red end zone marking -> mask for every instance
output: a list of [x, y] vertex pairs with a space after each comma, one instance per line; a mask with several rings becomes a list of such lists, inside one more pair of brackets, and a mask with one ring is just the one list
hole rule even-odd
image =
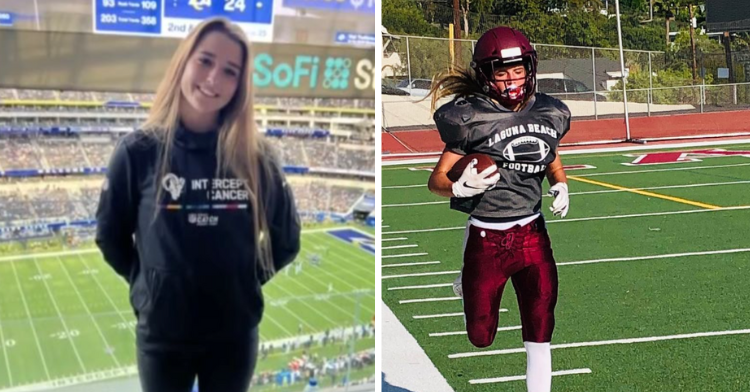
[[708, 149], [704, 150], [685, 151], [667, 152], [662, 152], [642, 154], [627, 154], [624, 156], [634, 157], [638, 157], [630, 163], [623, 163], [623, 165], [643, 165], [666, 164], [688, 162], [694, 162], [701, 161], [701, 158], [706, 158], [732, 156], [743, 156], [750, 157], [750, 151], [728, 151], [721, 149]]

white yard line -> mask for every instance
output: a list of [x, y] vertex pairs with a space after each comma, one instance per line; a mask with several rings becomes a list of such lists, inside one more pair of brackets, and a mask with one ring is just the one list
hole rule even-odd
[[739, 248], [737, 249], [720, 250], [710, 251], [692, 252], [668, 254], [646, 256], [611, 258], [589, 260], [569, 262], [557, 263], [558, 266], [575, 265], [623, 261], [647, 260], [669, 258], [674, 258], [695, 256], [706, 255], [725, 254], [750, 252], [750, 248]]
[[393, 246], [381, 247], [381, 250], [400, 249], [407, 248], [414, 248], [419, 246], [416, 244], [409, 244], [407, 245], [399, 245]]
[[[568, 194], [571, 196], [583, 195], [604, 194], [627, 192], [631, 190], [651, 190], [674, 189], [708, 187], [734, 185], [750, 184], [750, 181], [731, 181], [729, 182], [722, 182], [706, 183], [690, 184], [663, 186], [644, 187], [634, 188], [629, 188], [629, 190], [620, 190], [622, 189], [612, 190], [587, 191], [581, 192], [572, 192]], [[418, 206], [429, 205], [448, 204], [450, 201], [434, 201], [432, 202], [420, 202], [396, 204], [387, 204], [381, 206], [384, 208], [397, 207]], [[542, 195], [545, 197], [549, 197], [549, 195]]]
[[[550, 220], [545, 223], [549, 224], [554, 224], [575, 222], [601, 220], [635, 218], [643, 217], [660, 216], [715, 212], [739, 210], [746, 210], [750, 209], [750, 206], [738, 206], [734, 207], [724, 207], [716, 209], [706, 209], [684, 210], [667, 212], [635, 214], [608, 216], [591, 217], [583, 218]], [[462, 226], [426, 229], [408, 230], [403, 231], [383, 232], [382, 235], [393, 234], [422, 233], [429, 232], [447, 231], [454, 230], [465, 230], [467, 226]]]
[[636, 170], [626, 171], [610, 172], [606, 172], [576, 175], [580, 177], [587, 177], [598, 176], [613, 175], [636, 174], [658, 172], [681, 171], [720, 168], [737, 167], [750, 166], [750, 163], [743, 163], [741, 164], [715, 165], [709, 166], [700, 166], [682, 167], [674, 168], [658, 169]]
[[381, 259], [392, 258], [402, 258], [411, 257], [424, 256], [429, 254], [424, 252], [423, 252], [421, 253], [401, 254], [387, 255], [383, 255], [382, 254]]
[[[454, 336], [461, 335], [467, 335], [467, 331], [463, 330], [465, 331], [446, 332], [434, 333], [430, 333], [429, 336], [432, 337]], [[501, 327], [497, 328], [497, 331], [500, 332], [517, 330], [521, 330], [522, 326], [519, 325], [517, 326]]]
[[[112, 307], [119, 316], [122, 321], [127, 325], [128, 325], [129, 320], [124, 316], [122, 311], [117, 307], [114, 301], [111, 297], [98, 278], [96, 274], [90, 274], [91, 277], [105, 296]], [[78, 255], [79, 259], [87, 269], [91, 269], [85, 259], [79, 254]], [[135, 332], [133, 328], [128, 328], [131, 334], [135, 337]]]
[[[479, 384], [498, 383], [514, 381], [521, 381], [526, 379], [526, 375], [520, 375], [518, 376], [513, 376], [493, 378], [478, 379], [474, 379], [469, 381], [470, 384]], [[578, 368], [580, 369], [575, 369], [559, 371], [555, 371], [550, 374], [553, 376], [573, 375], [580, 374], [588, 374], [592, 373], [591, 369], [587, 368]]]
[[[324, 269], [320, 269], [320, 271], [334, 279], [336, 279], [340, 281], [350, 288], [354, 291], [361, 289], [352, 285], [352, 284], [329, 272]], [[317, 281], [325, 287], [327, 284], [316, 277], [312, 274], [309, 274], [308, 277]], [[360, 303], [360, 306], [370, 312], [372, 312], [374, 309], [367, 307], [364, 303]], [[356, 304], [357, 301], [349, 296], [342, 296], [351, 302]], [[353, 275], [361, 280], [363, 279], [357, 275]], [[345, 261], [346, 260], [338, 256], [336, 257], [340, 258]]]
[[[61, 322], [68, 339], [66, 339], [70, 342], [71, 346], [80, 366], [84, 373], [87, 373], [88, 371], [85, 366], [71, 335], [70, 330], [63, 316], [52, 292], [47, 282], [47, 279], [41, 279], [51, 300], [57, 314]], [[43, 276], [44, 272], [39, 265], [38, 260], [34, 259], [34, 263], [36, 267], [39, 274]]]
[[[551, 345], [551, 349], [557, 349], [601, 346], [619, 344], [628, 344], [654, 342], [661, 341], [687, 339], [706, 337], [719, 336], [750, 334], [750, 329], [743, 329], [739, 330], [731, 330], [670, 335], [635, 338], [620, 339], [600, 341], [583, 342]], [[471, 357], [512, 354], [525, 352], [525, 348], [521, 347], [521, 348], [496, 350], [476, 352], [471, 352], [452, 354], [447, 357], [452, 359]]]
[[425, 187], [426, 189], [426, 183], [422, 184], [407, 185], [395, 186], [386, 186], [380, 188], [382, 189], [401, 189], [408, 188]]
[[[293, 318], [296, 318], [301, 323], [306, 325], [309, 331], [313, 331], [317, 332], [317, 329], [314, 327], [304, 319], [295, 313], [290, 310], [285, 306], [279, 306], [287, 313], [291, 314]], [[333, 321], [325, 316], [317, 310], [314, 306], [311, 306], [307, 309], [313, 309], [318, 314], [330, 321]], [[292, 292], [285, 290], [281, 285], [277, 285], [278, 288], [284, 291], [292, 297], [296, 296]], [[272, 301], [274, 300], [268, 297], [268, 301]], [[265, 317], [272, 317], [268, 313]]]
[[[98, 322], [93, 314], [90, 310], [84, 299], [73, 280], [71, 276], [67, 267], [61, 258], [58, 257], [58, 261], [62, 267], [65, 274], [84, 308], [86, 312], [90, 317], [104, 344], [107, 349], [114, 349], [114, 346], [108, 341], [98, 323]], [[114, 353], [114, 351], [108, 350], [112, 359], [113, 359], [117, 368], [123, 367], [122, 366]]]
[[[576, 174], [576, 176], [581, 177], [612, 175], [635, 174], [657, 172], [679, 171], [692, 170], [709, 169], [718, 168], [737, 167], [750, 166], [750, 163], [743, 163], [739, 164], [716, 165], [706, 166], [696, 166], [659, 169], [633, 170], [626, 171], [606, 172], [583, 174]], [[426, 184], [416, 184], [412, 185], [408, 185], [384, 187], [381, 189], [397, 189], [421, 187], [426, 187]]]
[[37, 333], [28, 305], [16, 268], [15, 263], [11, 263], [15, 278], [28, 319], [31, 327], [32, 333], [35, 339], [42, 363], [48, 380], [52, 379], [51, 378], [46, 361], [44, 354], [41, 347], [42, 346]]
[[432, 205], [447, 204], [450, 202], [447, 200], [445, 201], [420, 202], [407, 203], [393, 204], [382, 205], [382, 208], [397, 207], [408, 207], [413, 206]]
[[[461, 312], [456, 312], [458, 313], [435, 314], [429, 315], [418, 315], [412, 316], [414, 320], [415, 319], [425, 319], [434, 318], [455, 317], [463, 317], [465, 313]], [[500, 308], [502, 309], [499, 309], [499, 313], [503, 313], [508, 312], [508, 309], [504, 308]]]
[[393, 275], [389, 275], [381, 276], [381, 280], [385, 279], [389, 279], [407, 277], [429, 276], [438, 275], [452, 274], [457, 275], [460, 271], [456, 270], [454, 271], [441, 271], [433, 272], [419, 273], [407, 274]]
[[401, 300], [400, 299], [399, 304], [415, 303], [434, 302], [440, 302], [451, 301], [462, 300], [462, 298], [457, 296], [452, 296], [454, 297], [441, 297], [431, 298], [417, 299]]
[[[348, 317], [352, 317], [352, 312], [342, 308], [335, 303], [329, 299], [324, 300], [330, 305], [335, 308]], [[288, 280], [291, 281], [310, 292], [311, 294], [316, 295], [321, 294], [314, 291], [305, 285], [301, 283], [296, 279], [292, 279]], [[321, 315], [334, 325], [339, 324], [322, 313], [321, 314], [316, 308], [316, 312], [320, 313]], [[311, 279], [319, 281], [322, 285], [326, 284], [313, 276], [308, 275]], [[278, 287], [288, 293], [291, 293], [286, 290], [280, 287], [282, 286], [280, 285], [275, 286]]]
[[418, 285], [412, 286], [408, 286], [390, 287], [386, 290], [403, 290], [422, 289], [431, 288], [448, 287], [452, 287], [452, 283], [442, 283], [438, 284]]
[[382, 268], [396, 267], [405, 267], [410, 266], [425, 265], [436, 264], [440, 264], [440, 261], [429, 261], [425, 262], [404, 263], [394, 264], [384, 264], [383, 263]]
[[398, 237], [396, 238], [390, 238], [384, 239], [386, 238], [381, 239], [381, 242], [394, 241], [399, 241], [406, 240], [409, 238], [403, 237]]
[[[7, 373], [9, 378], [9, 386], [12, 387], [13, 383], [12, 373], [10, 367], [10, 363], [8, 355], [6, 346], [6, 342], [2, 325], [2, 320], [0, 320], [0, 345], [2, 345], [4, 358], [6, 366]], [[0, 314], [2, 314], [1, 310]]]

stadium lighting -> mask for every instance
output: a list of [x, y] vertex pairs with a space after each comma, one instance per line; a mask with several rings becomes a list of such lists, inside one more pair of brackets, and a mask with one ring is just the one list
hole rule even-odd
[[623, 91], [624, 109], [626, 129], [626, 141], [631, 141], [631, 137], [629, 119], [628, 109], [627, 104], [627, 95], [626, 88], [627, 76], [624, 64], [624, 54], [622, 40], [621, 18], [620, 13], [619, 4], [619, 0], [615, 0], [618, 37], [621, 72], [622, 79], [623, 85]]

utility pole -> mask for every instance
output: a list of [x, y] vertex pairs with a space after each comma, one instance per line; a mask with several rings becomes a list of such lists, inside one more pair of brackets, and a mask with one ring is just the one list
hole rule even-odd
[[694, 17], [694, 12], [692, 3], [689, 4], [690, 26], [690, 37], [692, 53], [692, 68], [693, 84], [695, 85], [697, 82], [697, 70], [696, 51], [694, 34], [694, 29], [695, 27], [693, 23]]
[[735, 83], [735, 79], [733, 69], [732, 57], [731, 52], [731, 40], [729, 32], [723, 32], [723, 43], [725, 48], [726, 60], [728, 70], [729, 74], [729, 83]]
[[461, 28], [460, 7], [459, 0], [453, 0], [454, 37], [454, 42], [455, 64], [461, 67], [461, 47], [460, 43], [461, 35]]

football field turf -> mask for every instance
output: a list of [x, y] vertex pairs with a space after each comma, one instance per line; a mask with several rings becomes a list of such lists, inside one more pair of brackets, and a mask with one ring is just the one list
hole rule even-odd
[[[652, 151], [562, 155], [564, 166], [588, 165], [592, 168], [568, 170], [571, 206], [568, 216], [562, 220], [549, 214], [550, 197], [544, 197], [543, 207], [559, 272], [559, 295], [552, 346], [553, 372], [563, 372], [553, 378], [553, 391], [750, 391], [750, 375], [746, 372], [750, 357], [750, 201], [750, 155], [700, 157], [696, 154], [683, 156], [684, 162], [652, 165], [625, 165]], [[523, 377], [526, 367], [517, 304], [512, 284], [506, 286], [501, 305], [499, 330], [492, 346], [480, 350], [472, 346], [465, 335], [461, 301], [452, 294], [451, 283], [459, 272], [466, 215], [448, 209], [447, 199], [431, 194], [425, 186], [430, 172], [416, 169], [434, 164], [383, 167], [383, 248], [382, 289], [384, 300], [457, 392], [527, 391]], [[750, 151], [750, 145], [721, 147], [731, 151]], [[692, 147], [682, 151], [708, 150]]]
[[[113, 272], [95, 249], [42, 255], [11, 256], [0, 258], [0, 340], [2, 347], [0, 358], [0, 390], [39, 384], [43, 386], [63, 385], [135, 373], [134, 328], [135, 321], [129, 302], [127, 284]], [[264, 289], [266, 308], [260, 330], [262, 342], [267, 342], [299, 335], [300, 327], [304, 337], [330, 329], [353, 326], [356, 314], [359, 325], [370, 323], [374, 307], [374, 254], [362, 248], [363, 244], [372, 243], [372, 236], [354, 228], [334, 228], [304, 231], [302, 238], [302, 251], [297, 259], [304, 264], [298, 275], [293, 265], [278, 274]], [[279, 361], [286, 363], [276, 354], [271, 354], [267, 360], [273, 368], [265, 368], [264, 361], [259, 361], [257, 370], [280, 370]], [[374, 339], [362, 339], [355, 344], [358, 351], [374, 347]], [[315, 267], [308, 261], [312, 254], [322, 254], [320, 265]]]

